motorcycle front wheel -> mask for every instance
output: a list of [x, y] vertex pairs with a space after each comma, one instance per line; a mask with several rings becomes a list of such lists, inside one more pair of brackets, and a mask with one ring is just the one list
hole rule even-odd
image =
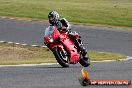
[[[63, 51], [58, 47], [56, 47], [52, 49], [52, 51], [58, 63], [63, 67], [69, 67], [69, 60], [67, 55], [64, 55], [64, 51]], [[66, 52], [66, 51], [65, 50], [65, 52]]]

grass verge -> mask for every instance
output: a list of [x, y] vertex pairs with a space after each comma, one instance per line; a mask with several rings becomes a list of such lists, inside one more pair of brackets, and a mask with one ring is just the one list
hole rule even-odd
[[61, 15], [61, 17], [64, 17], [73, 22], [86, 24], [90, 23], [95, 24], [103, 24], [119, 26], [125, 26], [132, 27], [132, 0], [56, 0], [58, 1], [54, 0], [0, 0], [0, 16], [8, 16], [23, 17], [38, 18], [43, 19], [47, 19], [47, 15], [49, 11], [53, 10], [57, 10]]
[[123, 59], [127, 58], [127, 56], [120, 54], [113, 53], [107, 52], [102, 52], [92, 51], [88, 51], [90, 57], [92, 61], [97, 61], [110, 60], [116, 60]]
[[[56, 61], [51, 51], [49, 51], [49, 49], [41, 47], [39, 47], [25, 46], [12, 44], [4, 43], [0, 43], [0, 65], [8, 65], [23, 64], [33, 64], [48, 63], [56, 63]], [[88, 51], [90, 57], [92, 61], [110, 60], [114, 60], [123, 59], [127, 57], [124, 55], [118, 54], [106, 53], [102, 53], [94, 51]]]

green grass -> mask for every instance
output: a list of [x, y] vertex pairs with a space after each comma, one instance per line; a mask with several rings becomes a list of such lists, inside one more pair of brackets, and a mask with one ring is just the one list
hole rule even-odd
[[90, 57], [92, 61], [97, 61], [110, 60], [114, 60], [125, 59], [127, 57], [125, 55], [113, 53], [107, 52], [100, 52], [94, 51], [90, 51], [88, 52]]
[[7, 16], [26, 17], [43, 19], [47, 19], [47, 15], [49, 11], [53, 10], [57, 10], [61, 15], [61, 17], [64, 17], [68, 19], [69, 21], [78, 23], [89, 24], [89, 23], [96, 24], [103, 24], [119, 26], [125, 26], [132, 27], [132, 0], [0, 0], [0, 16]]
[[[12, 44], [2, 43], [0, 43], [0, 65], [5, 65], [20, 64], [33, 64], [48, 63], [56, 63], [56, 61], [51, 51], [48, 50], [50, 49], [39, 47], [25, 46]], [[113, 60], [124, 59], [127, 57], [124, 55], [119, 54], [107, 53], [102, 53], [94, 51], [88, 51], [89, 55], [91, 59], [91, 61], [96, 61], [109, 60]]]

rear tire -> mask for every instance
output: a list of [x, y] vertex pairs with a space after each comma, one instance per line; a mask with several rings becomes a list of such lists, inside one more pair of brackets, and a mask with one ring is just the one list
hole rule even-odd
[[62, 51], [61, 50], [59, 47], [55, 47], [55, 49], [54, 47], [52, 51], [57, 61], [61, 66], [67, 68], [65, 67], [69, 67], [69, 60], [67, 56], [65, 57], [67, 57], [67, 61], [65, 60], [64, 59], [64, 58], [61, 54]]
[[89, 56], [81, 58], [80, 57], [80, 61], [79, 62], [82, 66], [87, 67], [90, 65], [90, 60]]

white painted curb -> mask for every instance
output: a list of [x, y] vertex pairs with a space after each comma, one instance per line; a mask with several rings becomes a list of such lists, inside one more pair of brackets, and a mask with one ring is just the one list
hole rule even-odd
[[4, 43], [13, 44], [20, 45], [27, 46], [40, 47], [44, 47], [42, 48], [48, 47], [46, 46], [42, 45], [44, 46], [34, 45], [24, 44], [16, 43], [12, 42], [0, 41], [0, 43]]
[[7, 43], [4, 41], [0, 41], [0, 43]]
[[0, 65], [0, 67], [21, 67], [24, 66], [22, 67], [26, 66], [30, 66], [28, 67], [32, 66], [30, 67], [34, 66], [38, 66], [49, 65], [58, 65], [58, 63], [44, 63], [40, 64], [26, 64], [14, 65]]
[[19, 45], [21, 43], [16, 43], [14, 44]]

